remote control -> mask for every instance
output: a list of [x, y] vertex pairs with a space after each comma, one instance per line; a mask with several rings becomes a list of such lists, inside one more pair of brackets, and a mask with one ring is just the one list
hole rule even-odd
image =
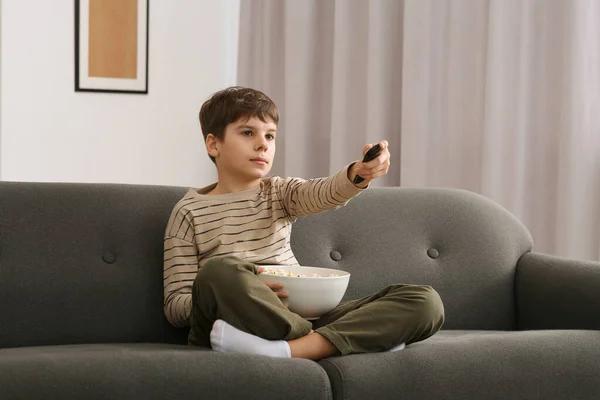
[[[379, 144], [377, 144], [370, 149], [368, 151], [365, 155], [362, 161], [363, 163], [368, 162], [372, 160], [378, 156], [381, 150]], [[360, 183], [365, 180], [364, 179], [358, 175], [356, 175], [353, 181], [354, 185]]]

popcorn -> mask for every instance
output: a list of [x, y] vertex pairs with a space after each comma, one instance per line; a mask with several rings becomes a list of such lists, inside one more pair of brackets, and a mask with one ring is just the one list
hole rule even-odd
[[[322, 276], [316, 273], [309, 275], [292, 273], [291, 271], [285, 271], [284, 269], [278, 268], [265, 268], [263, 272], [265, 274], [273, 275], [277, 276], [296, 277], [302, 277], [306, 278], [307, 277], [320, 278], [324, 276]], [[327, 276], [332, 277], [336, 277], [341, 275], [337, 274], [332, 273]]]

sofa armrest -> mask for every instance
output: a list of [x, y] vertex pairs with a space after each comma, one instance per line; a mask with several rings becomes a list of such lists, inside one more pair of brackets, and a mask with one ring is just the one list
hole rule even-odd
[[583, 329], [600, 330], [600, 263], [596, 262], [575, 260], [538, 253], [525, 253], [517, 263], [515, 288], [517, 311], [517, 325], [519, 330], [544, 329]]

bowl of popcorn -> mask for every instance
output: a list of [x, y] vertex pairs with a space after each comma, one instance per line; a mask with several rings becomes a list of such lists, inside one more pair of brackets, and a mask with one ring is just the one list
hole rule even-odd
[[278, 282], [284, 286], [283, 291], [288, 292], [288, 299], [281, 299], [290, 311], [294, 312], [308, 320], [316, 319], [335, 308], [341, 301], [346, 291], [350, 277], [350, 273], [335, 269], [306, 266], [260, 265], [264, 270], [258, 277], [264, 282]]

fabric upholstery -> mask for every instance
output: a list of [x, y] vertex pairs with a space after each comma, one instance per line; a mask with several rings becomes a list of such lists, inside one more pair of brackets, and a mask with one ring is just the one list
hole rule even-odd
[[[188, 329], [174, 329], [163, 315], [163, 235], [171, 209], [188, 188], [138, 185], [0, 182], [0, 386], [2, 399], [73, 398], [144, 399], [148, 398], [251, 399], [279, 398], [294, 399], [495, 399], [516, 398], [539, 399], [598, 399], [600, 392], [600, 330], [598, 308], [600, 285], [600, 263], [582, 262], [532, 253], [532, 238], [521, 222], [497, 204], [474, 193], [444, 188], [412, 189], [408, 188], [370, 189], [339, 210], [302, 218], [295, 223], [291, 244], [300, 264], [342, 269], [352, 273], [345, 300], [364, 296], [395, 282], [432, 285], [444, 301], [446, 320], [442, 332], [395, 353], [358, 354], [326, 359], [319, 362], [216, 353], [205, 348], [186, 346]], [[515, 329], [549, 329], [523, 331]]]
[[[6, 312], [0, 314], [0, 347], [61, 344], [159, 341], [170, 343], [185, 343], [187, 329], [173, 329], [163, 317], [162, 276], [162, 241], [170, 210], [187, 189], [136, 185], [3, 183], [0, 189], [0, 300]], [[390, 283], [431, 284], [441, 295], [446, 309], [446, 328], [479, 329], [511, 329], [515, 325], [513, 284], [516, 260], [532, 246], [527, 230], [511, 214], [485, 198], [468, 192], [433, 189], [373, 189], [362, 194], [341, 209], [304, 218], [294, 225], [292, 245], [300, 263], [344, 269], [352, 273], [346, 298], [356, 298], [373, 292]], [[338, 262], [331, 258], [335, 250], [342, 258]]]
[[0, 379], [1, 397], [6, 400], [19, 399], [35, 400], [40, 399], [101, 399], [122, 400], [173, 399], [179, 400], [192, 399], [245, 399], [264, 400], [266, 394], [272, 394], [272, 398], [280, 398], [301, 400], [310, 399], [331, 399], [331, 390], [328, 378], [324, 372], [316, 363], [306, 360], [295, 360], [266, 357], [218, 353], [197, 347], [154, 344], [100, 344], [92, 345], [48, 346], [32, 348], [0, 349]]
[[0, 347], [28, 346], [54, 344], [133, 342], [149, 342], [186, 343], [188, 333], [171, 327], [163, 316], [162, 258], [164, 230], [172, 207], [185, 192], [185, 188], [171, 188], [137, 185], [0, 182]]
[[478, 331], [441, 331], [428, 340], [410, 345], [398, 352], [353, 355], [328, 359], [320, 361], [331, 379], [334, 398], [349, 400], [382, 399], [490, 400], [521, 399], [560, 399], [597, 400], [600, 393], [600, 331], [549, 331], [510, 332]]
[[[368, 190], [342, 208], [331, 212], [311, 216], [297, 222], [293, 232], [292, 244], [300, 264], [336, 268], [352, 272], [346, 298], [356, 298], [370, 294], [391, 283], [411, 283], [432, 285], [443, 299], [446, 315], [445, 329], [515, 329], [514, 279], [516, 262], [522, 254], [532, 248], [532, 240], [526, 228], [511, 214], [492, 201], [470, 192], [447, 189], [423, 189], [390, 188]], [[332, 252], [338, 252], [341, 257], [336, 261]]]
[[600, 330], [600, 267], [597, 262], [574, 260], [548, 255], [536, 253], [527, 253], [518, 261], [516, 285], [518, 313], [518, 329], [591, 329]]

